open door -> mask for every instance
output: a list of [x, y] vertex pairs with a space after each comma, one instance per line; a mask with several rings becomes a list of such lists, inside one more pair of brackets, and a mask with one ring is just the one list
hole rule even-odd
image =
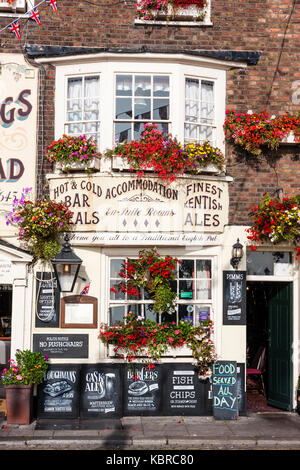
[[292, 410], [292, 314], [293, 310], [292, 299], [292, 283], [284, 282], [268, 283], [268, 328], [269, 332], [268, 351], [268, 389], [267, 400], [269, 405], [285, 410]]

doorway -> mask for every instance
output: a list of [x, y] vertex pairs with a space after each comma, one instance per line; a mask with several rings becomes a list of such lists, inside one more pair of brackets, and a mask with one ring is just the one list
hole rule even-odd
[[292, 320], [293, 316], [292, 293], [292, 282], [247, 281], [247, 385], [248, 409], [260, 411], [266, 411], [271, 408], [281, 410], [292, 410]]

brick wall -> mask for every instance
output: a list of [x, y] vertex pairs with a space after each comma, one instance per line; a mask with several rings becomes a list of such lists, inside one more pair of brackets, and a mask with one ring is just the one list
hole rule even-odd
[[[300, 91], [297, 99], [297, 87], [300, 88], [300, 52], [300, 0], [212, 0], [212, 27], [148, 26], [134, 24], [135, 10], [135, 0], [93, 0], [87, 1], [75, 0], [58, 0], [58, 13], [54, 13], [45, 3], [40, 6], [41, 27], [29, 20], [21, 20], [22, 34], [22, 42], [19, 41], [7, 30], [1, 32], [1, 52], [19, 52], [24, 44], [57, 45], [84, 47], [98, 47], [125, 48], [145, 46], [154, 50], [234, 50], [261, 51], [261, 56], [257, 66], [250, 66], [245, 70], [235, 69], [228, 72], [227, 93], [227, 107], [237, 109], [244, 112], [250, 109], [258, 112], [265, 109], [272, 114], [299, 110]], [[277, 176], [272, 168], [264, 162], [257, 167], [239, 160], [228, 147], [228, 171], [234, 178], [230, 193], [230, 223], [247, 223], [246, 207], [258, 201], [263, 190], [273, 190], [278, 185], [288, 193], [298, 192], [299, 160], [295, 149], [278, 153]], [[52, 67], [46, 66], [41, 69], [40, 88], [41, 92], [39, 130], [39, 190], [43, 188], [43, 174], [48, 168], [42, 158], [44, 146], [53, 139], [54, 89], [54, 71]], [[0, 29], [12, 21], [7, 18], [0, 18]]]

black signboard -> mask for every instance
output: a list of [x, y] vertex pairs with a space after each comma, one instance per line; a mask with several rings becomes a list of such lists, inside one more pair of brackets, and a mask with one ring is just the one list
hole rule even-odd
[[190, 363], [185, 363], [175, 364], [164, 364], [163, 406], [163, 412], [167, 415], [202, 415], [207, 414], [208, 398], [209, 389], [210, 385], [208, 380], [201, 380], [198, 376], [198, 369]]
[[35, 326], [38, 327], [47, 327], [47, 328], [59, 326], [59, 314], [60, 298], [60, 294], [56, 280], [53, 273], [47, 272], [38, 272], [36, 278], [37, 276], [36, 287], [36, 309]]
[[50, 365], [44, 377], [43, 381], [38, 387], [38, 399], [37, 418], [77, 418], [79, 415], [80, 366], [81, 365], [69, 364], [62, 365]]
[[88, 358], [88, 334], [35, 334], [33, 336], [33, 350], [49, 356], [49, 358]]
[[233, 361], [218, 361], [213, 364], [212, 386], [213, 398], [213, 415], [216, 420], [230, 420], [237, 419], [239, 414], [238, 405], [237, 369], [237, 363]]
[[146, 364], [134, 364], [134, 370], [129, 366], [125, 367], [124, 386], [124, 415], [153, 415], [160, 414], [162, 401], [162, 368], [159, 364], [150, 369]]
[[246, 325], [246, 271], [223, 271], [223, 325]]
[[107, 418], [119, 416], [122, 416], [122, 390], [122, 384], [121, 367], [117, 364], [97, 364], [93, 365], [86, 365], [82, 366], [81, 375], [81, 400], [80, 415], [84, 418]]

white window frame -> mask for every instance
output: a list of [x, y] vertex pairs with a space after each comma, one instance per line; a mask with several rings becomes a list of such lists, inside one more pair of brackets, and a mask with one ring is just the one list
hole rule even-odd
[[100, 74], [100, 80], [100, 151], [114, 147], [114, 126], [115, 96], [114, 91], [116, 74], [129, 74], [134, 73], [162, 75], [170, 75], [170, 99], [169, 132], [182, 143], [184, 142], [185, 94], [185, 77], [194, 77], [214, 82], [215, 104], [215, 120], [214, 124], [216, 131], [215, 145], [225, 152], [223, 125], [225, 117], [226, 91], [226, 71], [233, 66], [246, 67], [246, 64], [220, 61], [213, 59], [173, 54], [148, 54], [144, 55], [134, 54], [107, 55], [103, 54], [87, 56], [85, 60], [81, 57], [36, 60], [41, 63], [50, 62], [56, 65], [55, 128], [55, 138], [60, 138], [64, 132], [64, 123], [66, 96], [66, 82], [68, 77], [82, 75]]

